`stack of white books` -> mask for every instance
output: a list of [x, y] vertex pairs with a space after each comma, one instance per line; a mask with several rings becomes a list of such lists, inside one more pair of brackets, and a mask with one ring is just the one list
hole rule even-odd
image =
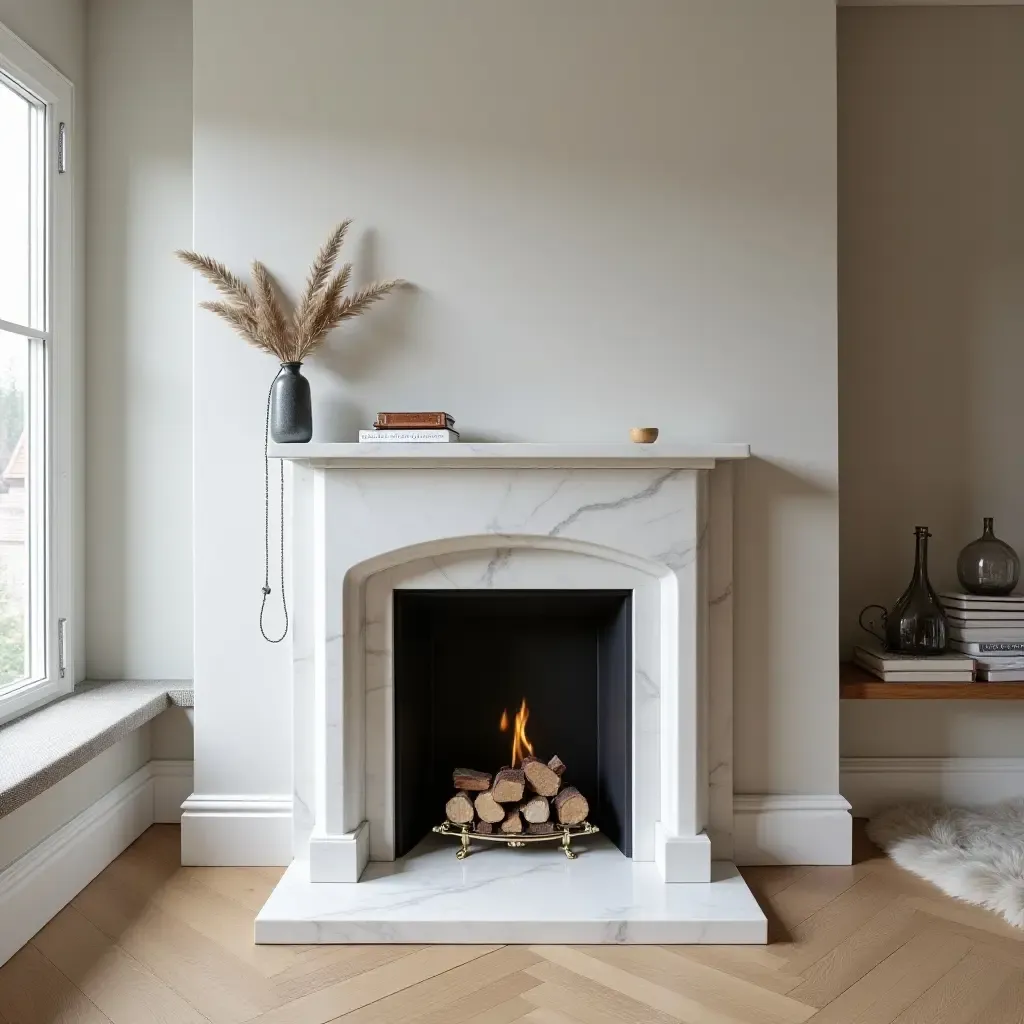
[[1002, 597], [959, 593], [943, 593], [939, 595], [949, 623], [950, 647], [954, 650], [974, 658], [977, 666], [977, 678], [981, 681], [1024, 682], [1024, 595], [1014, 594]]
[[886, 682], [920, 683], [935, 682], [973, 682], [974, 661], [971, 657], [956, 653], [926, 656], [918, 656], [885, 651], [879, 646], [856, 646], [853, 652], [853, 661]]

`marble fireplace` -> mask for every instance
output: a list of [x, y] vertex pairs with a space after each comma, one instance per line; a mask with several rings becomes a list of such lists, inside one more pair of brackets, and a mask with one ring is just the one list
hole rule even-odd
[[[271, 455], [287, 460], [288, 489], [296, 857], [255, 921], [257, 942], [765, 942], [766, 921], [732, 863], [732, 461], [748, 456], [747, 445], [338, 444], [272, 445]], [[408, 808], [455, 766], [440, 739], [432, 702], [448, 700], [409, 651], [424, 643], [474, 694], [464, 713], [487, 714], [522, 690], [544, 707], [545, 756], [572, 748], [600, 779], [605, 832], [579, 841], [579, 858], [571, 862], [546, 842], [515, 850], [489, 843], [459, 862], [453, 840], [429, 832], [430, 813]], [[588, 669], [543, 670], [587, 646], [586, 602], [617, 622], [610, 644], [619, 675], [577, 724], [559, 717], [561, 681]], [[441, 622], [437, 638], [402, 626], [417, 607]], [[551, 650], [531, 651], [531, 637], [542, 633]], [[599, 747], [573, 729], [601, 730]], [[566, 608], [572, 627], [562, 636], [557, 620]]]

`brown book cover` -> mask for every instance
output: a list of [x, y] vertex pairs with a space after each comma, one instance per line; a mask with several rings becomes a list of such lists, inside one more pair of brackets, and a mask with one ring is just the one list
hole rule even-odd
[[378, 412], [374, 425], [376, 429], [452, 429], [455, 419], [445, 412]]

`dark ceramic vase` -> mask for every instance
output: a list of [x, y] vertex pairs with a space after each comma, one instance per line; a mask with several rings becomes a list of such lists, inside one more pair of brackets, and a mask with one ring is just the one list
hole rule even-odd
[[965, 590], [972, 594], [1002, 596], [1011, 594], [1017, 585], [1020, 575], [1020, 560], [1011, 546], [995, 536], [992, 518], [986, 517], [983, 521], [983, 535], [964, 548], [959, 555], [957, 565], [958, 579]]
[[270, 434], [273, 441], [280, 443], [308, 443], [312, 436], [312, 420], [311, 397], [309, 382], [301, 373], [301, 362], [281, 363], [281, 369], [272, 386], [270, 408]]
[[[941, 654], [946, 650], [948, 634], [948, 622], [942, 607], [928, 577], [928, 541], [930, 534], [927, 527], [915, 527], [916, 542], [914, 570], [910, 583], [890, 612], [879, 606], [869, 606], [861, 612], [861, 626], [879, 639], [887, 650], [917, 656]], [[865, 621], [866, 615], [871, 609], [880, 609], [884, 633], [880, 634]]]

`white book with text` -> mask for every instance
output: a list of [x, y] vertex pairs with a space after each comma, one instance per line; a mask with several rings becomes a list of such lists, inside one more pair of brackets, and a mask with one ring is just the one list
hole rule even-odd
[[359, 431], [359, 443], [452, 443], [460, 441], [458, 432], [450, 429], [401, 430], [397, 429], [378, 430], [374, 429], [364, 429]]
[[961, 653], [954, 652], [928, 656], [917, 656], [885, 651], [880, 648], [857, 645], [853, 652], [854, 660], [872, 671], [883, 671], [887, 673], [920, 672], [942, 672], [941, 678], [946, 679], [953, 673], [962, 672], [970, 675], [974, 667], [974, 659]]

